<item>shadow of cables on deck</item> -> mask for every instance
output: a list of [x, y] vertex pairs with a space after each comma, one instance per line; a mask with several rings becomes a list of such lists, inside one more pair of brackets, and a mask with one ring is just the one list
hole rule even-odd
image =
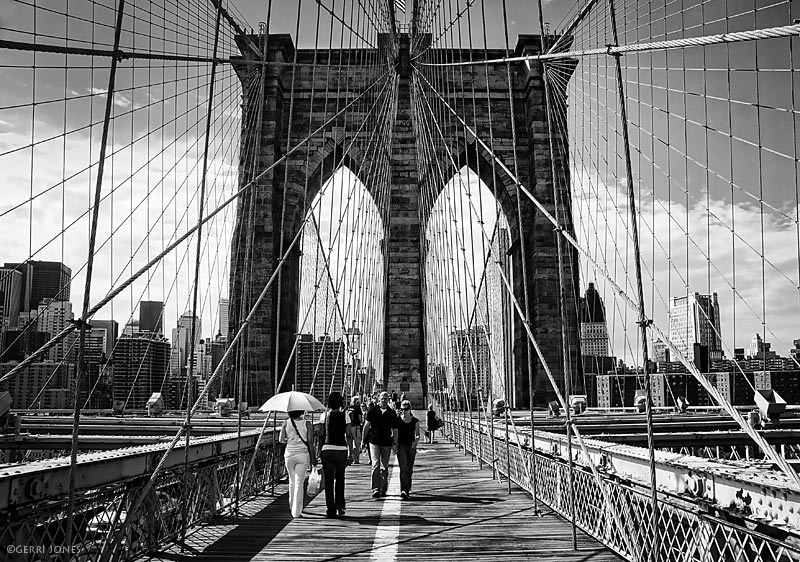
[[428, 501], [448, 503], [467, 504], [488, 505], [503, 501], [503, 498], [491, 497], [457, 496], [458, 495], [444, 495], [425, 493], [420, 492], [412, 495], [408, 501], [413, 502], [417, 502]]
[[401, 527], [405, 525], [436, 526], [440, 527], [448, 524], [448, 521], [439, 521], [428, 519], [424, 517], [416, 515], [406, 515], [392, 516], [388, 517], [379, 515], [371, 515], [361, 516], [355, 515], [342, 518], [343, 521], [356, 523], [360, 525], [373, 526], [379, 526], [382, 521], [385, 526], [388, 522], [392, 524], [397, 524]]
[[[188, 562], [196, 560], [200, 556], [207, 560], [248, 561], [265, 548], [293, 519], [288, 511], [288, 492], [272, 497], [270, 503], [258, 511], [239, 515], [215, 516], [209, 522], [190, 532], [187, 538], [201, 536], [212, 531], [216, 527], [232, 527], [225, 534], [199, 552], [187, 544], [184, 553], [174, 552], [163, 552], [159, 554], [159, 560], [168, 560], [176, 562]], [[181, 546], [180, 540], [175, 542], [176, 548]]]

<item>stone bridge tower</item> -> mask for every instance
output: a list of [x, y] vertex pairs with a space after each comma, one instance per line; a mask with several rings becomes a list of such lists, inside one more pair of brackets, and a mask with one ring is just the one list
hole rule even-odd
[[[395, 60], [396, 108], [390, 153], [391, 191], [389, 204], [383, 206], [386, 289], [384, 372], [378, 374], [387, 389], [405, 393], [418, 409], [424, 406], [427, 392], [424, 275], [426, 211], [419, 212], [421, 189], [442, 190], [430, 162], [420, 162], [416, 144], [419, 124], [413, 110], [413, 89], [421, 87], [409, 56], [409, 36], [400, 34], [394, 44], [382, 37], [383, 60]], [[376, 178], [360, 151], [343, 149], [351, 124], [335, 122], [309, 144], [310, 161], [303, 150], [262, 176], [239, 199], [231, 255], [230, 329], [233, 334], [278, 265], [281, 227], [287, 244], [296, 235], [306, 211], [301, 205], [304, 188], [309, 202], [335, 171], [336, 162], [344, 161], [350, 170], [361, 170], [359, 178], [369, 191]], [[313, 61], [330, 64], [359, 59], [346, 51], [297, 51], [298, 67], [294, 68], [295, 47], [288, 35], [250, 36], [252, 42], [266, 48], [266, 73], [258, 63], [235, 65], [244, 91], [240, 176], [242, 186], [287, 152], [287, 132], [292, 131], [291, 145], [301, 140], [296, 132], [312, 130], [332, 115], [318, 114], [326, 95], [330, 104], [342, 107], [368, 84], [366, 70], [356, 65], [345, 66], [346, 86], [335, 93], [325, 89], [326, 74], [313, 72]], [[531, 327], [556, 379], [564, 385], [563, 353], [572, 358], [573, 379], [578, 380], [577, 267], [573, 259], [565, 265], [565, 293], [569, 350], [562, 349], [556, 242], [553, 227], [524, 196], [522, 200], [522, 233], [518, 227], [515, 183], [492, 165], [492, 158], [461, 130], [450, 129], [445, 131], [449, 153], [459, 155], [458, 167], [468, 164], [497, 196], [511, 228], [510, 256], [515, 274], [513, 281], [516, 299], [523, 304], [522, 259], [527, 261]], [[519, 180], [553, 211], [553, 188], [541, 66], [518, 64], [513, 67], [514, 115], [509, 104], [505, 66], [471, 67], [450, 75], [449, 91], [455, 91], [470, 80], [477, 91], [491, 90], [495, 153], [507, 163], [513, 162], [511, 120], [516, 120], [516, 148]], [[258, 404], [273, 393], [277, 378], [288, 369], [288, 382], [281, 390], [291, 388], [294, 369], [289, 359], [297, 330], [300, 254], [294, 251], [282, 266], [280, 294], [277, 284], [258, 309], [235, 355], [233, 370], [245, 373], [246, 398], [250, 404]], [[529, 395], [527, 338], [522, 323], [515, 317], [514, 344], [514, 393], [516, 405], [527, 404]], [[534, 403], [545, 404], [554, 396], [538, 360], [531, 361], [534, 377]], [[516, 53], [534, 53], [539, 51], [539, 36], [520, 36]], [[450, 178], [457, 172], [443, 148], [438, 162]], [[477, 115], [478, 135], [488, 130], [488, 111]], [[566, 175], [566, 153], [557, 153], [556, 170]], [[245, 60], [257, 60], [244, 40], [239, 44]], [[291, 84], [294, 78], [295, 102], [289, 124]], [[232, 391], [233, 376], [227, 376], [222, 388]], [[569, 201], [566, 184], [558, 183], [565, 201]], [[462, 50], [450, 55], [467, 59], [470, 51]], [[521, 254], [520, 236], [524, 237], [527, 256]], [[489, 51], [490, 58], [504, 56], [504, 51]], [[568, 139], [562, 138], [554, 145], [566, 148]], [[572, 229], [571, 214], [567, 212], [566, 228]], [[472, 56], [478, 60], [486, 54], [481, 50]]]

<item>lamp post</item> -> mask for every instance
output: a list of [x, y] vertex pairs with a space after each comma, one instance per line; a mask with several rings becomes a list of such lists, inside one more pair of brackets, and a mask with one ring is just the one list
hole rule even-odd
[[356, 321], [354, 319], [352, 322], [351, 328], [345, 330], [344, 333], [347, 339], [348, 349], [351, 355], [351, 374], [349, 383], [351, 396], [356, 391], [356, 374], [359, 370], [359, 362], [358, 355], [360, 351], [360, 341], [362, 333], [356, 325]]

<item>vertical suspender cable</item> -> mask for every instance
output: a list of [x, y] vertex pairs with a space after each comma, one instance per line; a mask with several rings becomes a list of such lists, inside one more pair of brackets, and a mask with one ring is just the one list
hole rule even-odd
[[[259, 82], [256, 99], [257, 106], [256, 127], [256, 136], [254, 143], [253, 162], [258, 163], [260, 154], [263, 125], [263, 119], [266, 90], [266, 77], [269, 67], [267, 63], [269, 55], [269, 33], [272, 9], [272, 0], [268, 1], [265, 26], [262, 30], [263, 36], [259, 46], [261, 50], [261, 64], [259, 68]], [[241, 471], [241, 446], [242, 418], [241, 411], [237, 417], [237, 454], [236, 495], [234, 512], [239, 516], [241, 493], [241, 487], [248, 472]], [[251, 264], [249, 260], [254, 244], [254, 229], [251, 221], [251, 226], [246, 234], [244, 262], [241, 267], [247, 267]], [[236, 378], [237, 388], [237, 405], [242, 403], [244, 391], [244, 376], [246, 371], [240, 368]], [[253, 221], [255, 210], [255, 190], [250, 195], [248, 209], [248, 220]], [[241, 288], [242, 304], [245, 300], [245, 294], [244, 286], [250, 287], [249, 276], [245, 274], [242, 290]], [[274, 467], [275, 447], [273, 438], [273, 446], [270, 458], [271, 468]], [[253, 449], [252, 460], [258, 455], [258, 445]], [[266, 428], [267, 417], [258, 440], [260, 440]], [[272, 469], [270, 475], [270, 480], [274, 481]], [[240, 355], [245, 346], [240, 346]], [[224, 386], [220, 384], [220, 390]], [[243, 205], [242, 210], [246, 210]]]
[[[652, 542], [649, 560], [657, 561], [660, 541], [659, 516], [654, 450], [652, 410], [652, 379], [650, 374], [647, 339], [647, 329], [649, 322], [646, 316], [642, 282], [641, 265], [641, 256], [639, 242], [636, 203], [634, 191], [625, 96], [621, 65], [620, 54], [614, 53], [621, 125], [624, 146], [627, 186], [631, 219], [631, 234], [633, 239], [635, 268], [638, 297], [639, 321], [643, 358], [643, 365], [645, 381], [647, 434], [651, 491], [651, 530]], [[609, 0], [609, 8], [615, 46], [619, 44], [614, 5], [614, 0]]]
[[[523, 322], [529, 326], [531, 321], [530, 294], [528, 283], [527, 250], [523, 227], [521, 195], [518, 187], [515, 194], [520, 246], [523, 286], [523, 293], [525, 318]], [[511, 66], [509, 62], [505, 62], [506, 74], [509, 100], [512, 138], [513, 167], [514, 175], [518, 175], [516, 115], [513, 90]], [[529, 407], [531, 430], [531, 444], [535, 443], [533, 434], [534, 414], [534, 401], [533, 352], [530, 340], [526, 339], [526, 355], [528, 370], [529, 398]], [[505, 55], [508, 59], [510, 50], [508, 29], [507, 2], [503, 0], [502, 5], [504, 25], [503, 24], [505, 43]], [[508, 427], [506, 427], [506, 446], [508, 455]], [[506, 404], [506, 413], [510, 405]], [[533, 448], [535, 457], [535, 444]]]
[[95, 189], [87, 262], [86, 275], [81, 319], [79, 321], [79, 342], [77, 371], [74, 386], [74, 406], [71, 444], [68, 501], [68, 513], [66, 545], [72, 545], [72, 540], [75, 505], [75, 466], [77, 462], [78, 441], [80, 418], [80, 391], [85, 369], [86, 337], [87, 323], [94, 259], [96, 238], [108, 137], [112, 106], [114, 102], [115, 82], [118, 59], [116, 53], [119, 49], [124, 13], [125, 0], [120, 0], [117, 10], [117, 18], [115, 27], [114, 46], [115, 56], [112, 57], [109, 78], [98, 164], [97, 179]]
[[190, 332], [189, 353], [189, 368], [187, 374], [185, 390], [186, 402], [186, 416], [183, 428], [185, 435], [184, 468], [182, 483], [182, 512], [181, 549], [185, 544], [189, 503], [190, 499], [188, 495], [189, 448], [191, 434], [192, 398], [192, 380], [194, 375], [198, 318], [197, 313], [197, 307], [202, 246], [202, 230], [205, 207], [205, 197], [208, 166], [208, 154], [210, 139], [210, 131], [213, 112], [214, 89], [217, 66], [216, 58], [218, 49], [222, 6], [218, 3], [216, 11], [213, 51], [213, 60], [209, 80], [207, 109], [199, 201], [198, 222], [196, 237], [195, 271], [193, 284], [192, 309], [192, 319]]
[[[525, 317], [523, 322], [529, 326], [531, 322], [530, 295], [527, 259], [528, 255], [523, 226], [521, 194], [517, 187], [515, 194], [518, 230], [520, 244], [521, 264], [523, 283], [523, 293]], [[510, 62], [505, 62], [506, 70], [512, 134], [513, 169], [516, 176], [518, 172], [518, 166], [516, 150], [517, 144], [515, 106], [513, 97], [512, 76]], [[529, 409], [531, 429], [531, 442], [536, 443], [533, 437], [534, 419], [534, 399], [533, 350], [530, 341], [526, 337], [526, 356], [528, 375], [529, 397]], [[506, 0], [503, 0], [503, 8], [505, 47], [505, 56], [509, 56], [509, 42]], [[538, 495], [534, 491], [534, 496]]]
[[[282, 270], [278, 271], [276, 292], [278, 297], [276, 303], [274, 345], [275, 345], [274, 360], [272, 368], [273, 384], [272, 393], [277, 393], [278, 371], [280, 344], [280, 332], [282, 281]], [[292, 71], [292, 79], [290, 93], [290, 100], [286, 140], [286, 152], [290, 151], [292, 125], [295, 102], [295, 87], [298, 70], [297, 62], [299, 46], [294, 49]], [[281, 199], [281, 213], [278, 257], [283, 255], [285, 239], [284, 227], [286, 210], [286, 200], [288, 185], [290, 162], [285, 162]], [[302, 0], [298, 1], [297, 19], [295, 33], [295, 41], [299, 42]], [[273, 264], [277, 262], [273, 259]]]
[[[564, 381], [566, 430], [568, 450], [568, 467], [571, 529], [573, 550], [577, 550], [576, 509], [575, 500], [575, 482], [572, 433], [572, 415], [570, 402], [571, 388], [571, 373], [568, 356], [568, 345], [566, 333], [566, 321], [564, 297], [563, 260], [564, 252], [560, 232], [563, 228], [560, 213], [556, 160], [553, 136], [553, 121], [555, 114], [550, 96], [550, 83], [547, 64], [543, 62], [542, 69], [545, 97], [545, 118], [547, 122], [550, 163], [553, 188], [553, 196], [554, 214], [557, 225], [554, 234], [557, 246], [559, 310], [560, 314]], [[545, 52], [545, 32], [542, 7], [542, 0], [537, 2], [540, 27], [540, 36], [541, 52]], [[531, 438], [535, 450], [535, 440], [532, 433]]]

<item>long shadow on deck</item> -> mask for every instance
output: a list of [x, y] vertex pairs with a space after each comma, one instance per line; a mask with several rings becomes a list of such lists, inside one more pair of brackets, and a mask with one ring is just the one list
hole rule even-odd
[[[159, 560], [169, 560], [177, 562], [195, 561], [199, 558], [204, 559], [233, 561], [238, 560], [249, 561], [269, 544], [293, 519], [288, 508], [288, 492], [275, 496], [267, 506], [260, 510], [251, 514], [243, 514], [239, 516], [216, 516], [203, 526], [235, 526], [229, 532], [199, 552], [187, 546], [184, 554], [172, 552], [163, 552], [158, 555]], [[202, 527], [191, 534], [203, 534]], [[175, 548], [180, 548], [181, 543], [177, 540]], [[307, 497], [306, 504], [310, 501]]]
[[464, 504], [489, 505], [503, 501], [503, 499], [495, 497], [474, 497], [452, 496], [423, 493], [419, 493], [415, 493], [408, 501], [412, 502], [417, 501], [429, 501]]

